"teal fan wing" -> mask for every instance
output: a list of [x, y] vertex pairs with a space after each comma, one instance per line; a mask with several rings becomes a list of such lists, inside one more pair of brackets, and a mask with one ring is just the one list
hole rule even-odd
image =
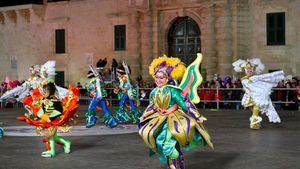
[[201, 53], [197, 53], [197, 57], [194, 61], [194, 62], [190, 64], [184, 74], [181, 82], [179, 86], [182, 90], [182, 93], [180, 93], [184, 96], [186, 96], [188, 95], [190, 99], [193, 103], [199, 103], [200, 101], [200, 99], [197, 93], [197, 89], [198, 87], [201, 83], [203, 79], [200, 73], [199, 68], [200, 64], [202, 60], [202, 55]]

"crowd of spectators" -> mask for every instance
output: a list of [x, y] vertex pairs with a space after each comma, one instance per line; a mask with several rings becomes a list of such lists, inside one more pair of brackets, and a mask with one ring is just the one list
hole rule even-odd
[[[202, 101], [200, 105], [206, 108], [216, 108], [218, 103], [220, 108], [232, 108], [239, 109], [242, 107], [240, 102], [242, 98], [244, 93], [242, 84], [240, 79], [233, 80], [229, 77], [225, 77], [224, 80], [219, 79], [217, 80], [208, 81], [202, 84], [198, 93]], [[275, 105], [277, 109], [282, 110], [280, 109], [287, 110], [296, 110], [299, 108], [300, 90], [299, 79], [295, 78], [284, 80], [278, 83], [278, 84], [273, 90], [271, 94], [271, 99]]]
[[[6, 77], [0, 84], [0, 95], [1, 95], [6, 92], [6, 91], [11, 90], [16, 87], [22, 84], [23, 83], [21, 80], [21, 82], [17, 80], [10, 80], [9, 77]], [[13, 106], [16, 102], [16, 100], [14, 99], [7, 99], [4, 105], [5, 108], [12, 108]], [[2, 104], [1, 105], [2, 107]]]

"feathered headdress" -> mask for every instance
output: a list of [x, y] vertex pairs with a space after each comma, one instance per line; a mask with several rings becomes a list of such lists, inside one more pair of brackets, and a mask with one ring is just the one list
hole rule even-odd
[[[127, 74], [131, 75], [131, 69], [129, 65], [127, 65], [127, 63], [123, 61], [122, 64], [119, 65], [116, 70], [118, 72], [116, 73], [123, 74], [121, 75]], [[126, 74], [126, 68], [128, 72]]]
[[40, 66], [38, 65], [34, 65], [30, 67], [30, 68], [33, 72], [35, 76], [39, 76], [40, 74]]
[[56, 75], [55, 70], [56, 70], [55, 67], [55, 63], [57, 63], [53, 60], [49, 60], [51, 61], [48, 61], [44, 64], [41, 66], [41, 76], [46, 79], [47, 78], [49, 77], [47, 76], [54, 76]]
[[250, 59], [244, 60], [240, 59], [236, 61], [233, 63], [232, 64], [234, 68], [235, 71], [237, 72], [241, 72], [245, 69], [250, 68], [254, 68], [254, 70], [256, 74], [260, 74], [264, 69], [264, 64], [262, 64], [261, 60], [258, 58], [252, 58], [254, 59]]
[[186, 70], [186, 68], [183, 62], [178, 58], [171, 57], [167, 57], [166, 55], [163, 56], [153, 60], [149, 67], [149, 71], [150, 75], [154, 78], [155, 74], [158, 72], [163, 72], [168, 75], [169, 80], [170, 79], [179, 80], [183, 77], [183, 75]]
[[91, 78], [95, 77], [94, 73], [90, 70], [89, 70], [87, 74], [87, 78]]

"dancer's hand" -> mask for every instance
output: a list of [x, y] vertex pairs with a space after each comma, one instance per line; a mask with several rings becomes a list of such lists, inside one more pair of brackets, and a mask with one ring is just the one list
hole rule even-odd
[[207, 121], [207, 119], [203, 116], [202, 116], [198, 118], [197, 119], [196, 121], [201, 124], [202, 123], [205, 121]]

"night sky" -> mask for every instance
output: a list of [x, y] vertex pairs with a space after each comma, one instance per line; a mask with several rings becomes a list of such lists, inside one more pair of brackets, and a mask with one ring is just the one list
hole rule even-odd
[[[0, 7], [11, 6], [19, 5], [30, 4], [43, 4], [43, 0], [0, 0]], [[70, 1], [68, 0], [48, 0], [48, 2], [66, 1]]]

